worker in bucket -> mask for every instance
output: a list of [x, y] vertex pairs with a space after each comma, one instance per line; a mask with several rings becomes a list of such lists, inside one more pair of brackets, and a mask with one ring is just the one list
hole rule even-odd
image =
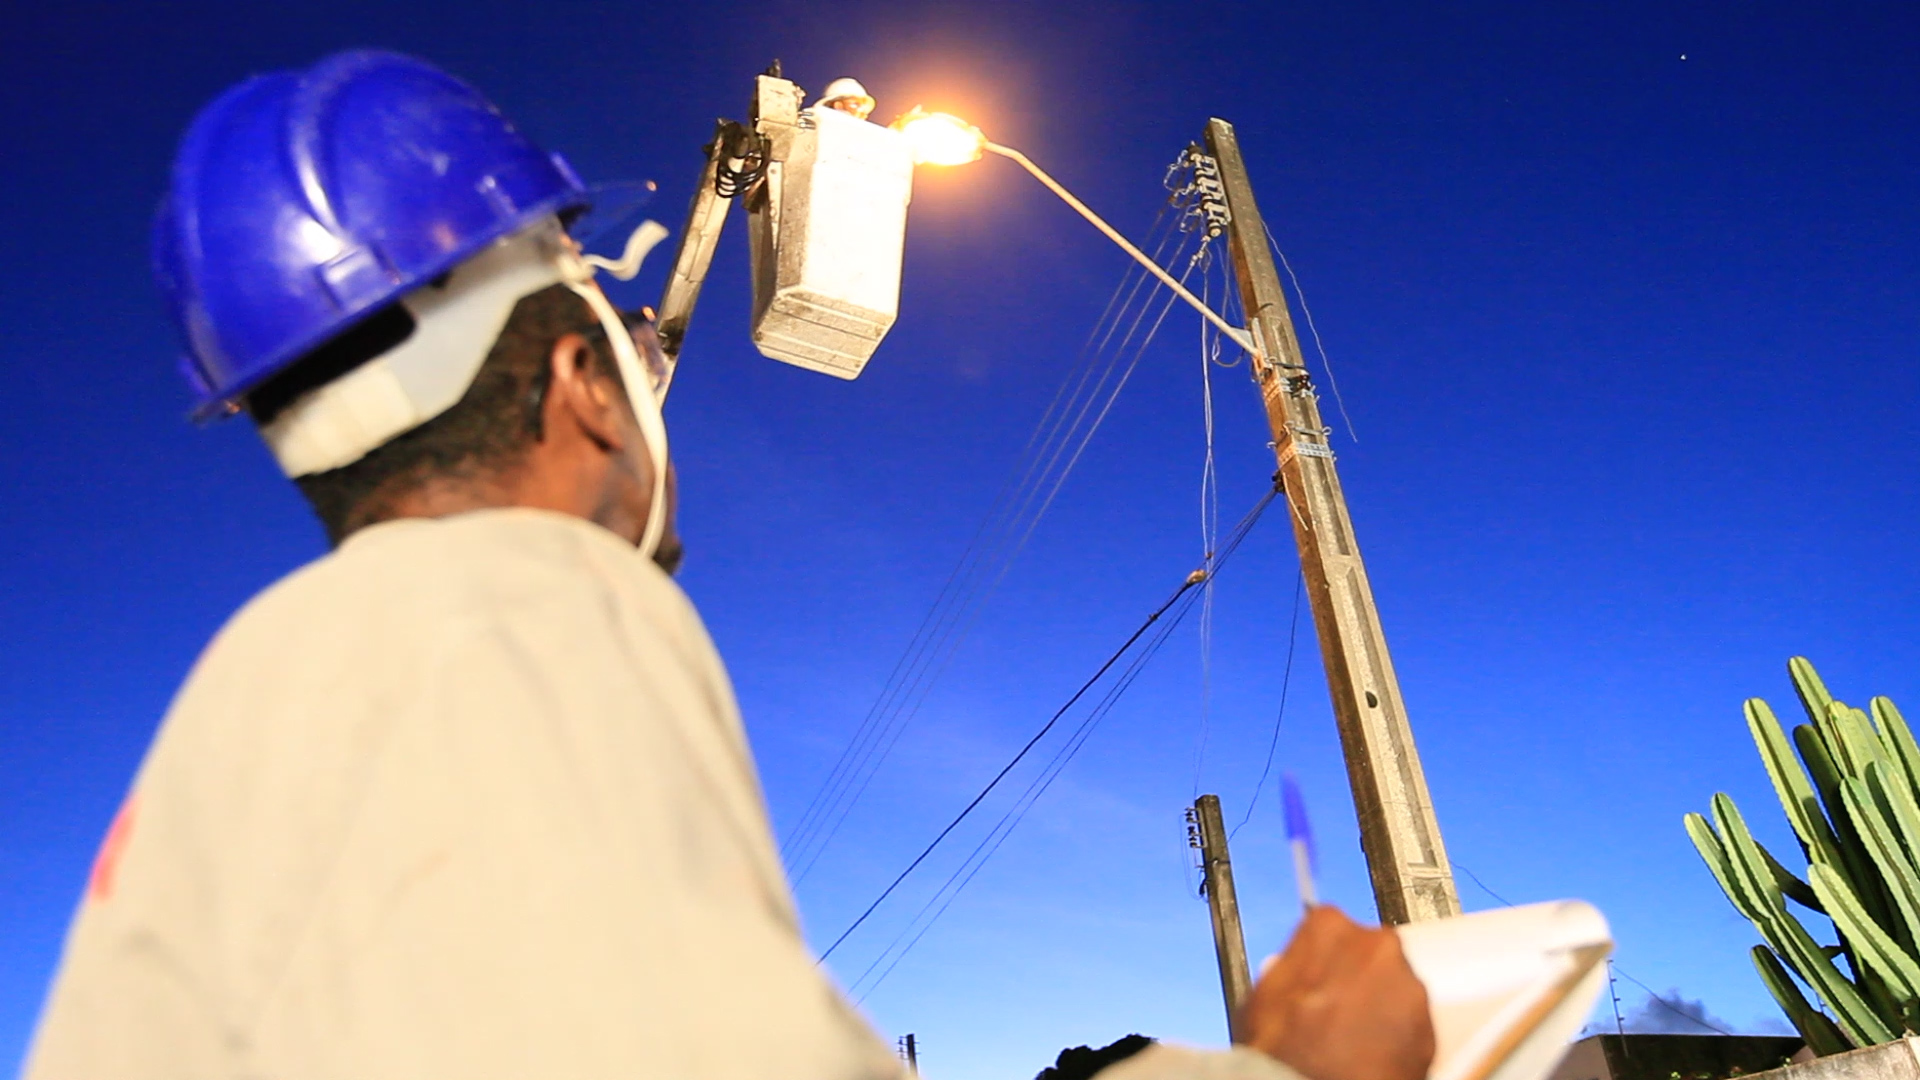
[[830, 108], [849, 114], [860, 120], [867, 120], [876, 106], [875, 100], [858, 80], [848, 77], [841, 77], [830, 82], [816, 103], [815, 108]]
[[[416, 59], [360, 50], [243, 82], [206, 107], [186, 132], [154, 230], [154, 269], [187, 341], [183, 367], [204, 417], [244, 413], [323, 523], [335, 549], [254, 597], [214, 638], [181, 688], [100, 847], [25, 1065], [30, 1080], [422, 1078], [896, 1078], [902, 1065], [834, 987], [803, 941], [727, 676], [694, 608], [674, 583], [673, 474], [659, 405], [667, 374], [651, 327], [611, 306], [564, 227], [588, 197], [567, 163], [538, 149], [471, 87]], [[1432, 1052], [1425, 1001], [1390, 932], [1361, 929], [1329, 909], [1314, 915], [1255, 993], [1238, 1029], [1248, 1046], [1224, 1054], [1156, 1047], [1112, 1070], [1116, 1080], [1185, 1076], [1421, 1080]]]

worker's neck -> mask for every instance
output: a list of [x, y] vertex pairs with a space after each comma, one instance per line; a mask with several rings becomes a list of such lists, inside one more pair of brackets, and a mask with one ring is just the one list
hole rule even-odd
[[602, 490], [603, 485], [582, 477], [555, 477], [540, 469], [521, 468], [498, 474], [476, 477], [434, 478], [380, 504], [376, 514], [379, 521], [412, 518], [440, 518], [482, 509], [523, 508], [548, 510], [594, 522], [636, 543], [638, 528]]
[[384, 520], [403, 518], [438, 518], [483, 509], [529, 506], [566, 511], [563, 507], [551, 504], [552, 500], [540, 499], [528, 500], [525, 495], [539, 492], [523, 492], [518, 486], [486, 481], [452, 481], [436, 480], [414, 488], [382, 505], [378, 515]]

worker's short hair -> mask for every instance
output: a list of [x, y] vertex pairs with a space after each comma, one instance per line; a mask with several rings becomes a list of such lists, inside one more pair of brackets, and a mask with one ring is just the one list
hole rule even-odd
[[[351, 464], [294, 480], [320, 520], [331, 543], [337, 545], [353, 532], [392, 517], [398, 500], [431, 481], [486, 479], [516, 467], [543, 437], [542, 416], [551, 374], [550, 357], [554, 343], [567, 333], [583, 333], [591, 345], [595, 372], [620, 387], [621, 379], [591, 306], [564, 284], [556, 284], [520, 299], [469, 387], [458, 402], [439, 416], [388, 441]], [[248, 396], [247, 409], [262, 426], [293, 401], [401, 343], [413, 327], [406, 309], [396, 304], [328, 343]]]

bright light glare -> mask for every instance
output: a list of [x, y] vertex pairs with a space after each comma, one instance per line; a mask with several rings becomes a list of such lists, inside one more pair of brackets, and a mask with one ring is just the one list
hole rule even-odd
[[979, 129], [950, 114], [926, 111], [917, 106], [890, 126], [907, 137], [916, 164], [959, 165], [977, 160], [982, 156], [987, 139]]

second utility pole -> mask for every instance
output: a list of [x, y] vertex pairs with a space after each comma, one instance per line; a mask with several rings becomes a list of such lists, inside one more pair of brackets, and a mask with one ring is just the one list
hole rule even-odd
[[1230, 217], [1230, 247], [1251, 332], [1263, 357], [1255, 372], [1264, 399], [1296, 535], [1303, 572], [1356, 807], [1362, 844], [1381, 922], [1393, 925], [1459, 914], [1457, 892], [1334, 463], [1334, 458], [1297, 340], [1269, 242], [1231, 124], [1214, 118], [1206, 129], [1206, 151], [1217, 163]]
[[1201, 851], [1202, 887], [1209, 907], [1230, 1037], [1237, 1042], [1239, 1033], [1233, 1030], [1238, 1012], [1252, 985], [1228, 847], [1228, 839], [1218, 797], [1209, 793], [1199, 797], [1187, 815], [1190, 826], [1190, 844]]
[[908, 1033], [899, 1040], [900, 1053], [907, 1065], [908, 1074], [915, 1077], [919, 1075], [917, 1055], [917, 1042], [915, 1033]]

